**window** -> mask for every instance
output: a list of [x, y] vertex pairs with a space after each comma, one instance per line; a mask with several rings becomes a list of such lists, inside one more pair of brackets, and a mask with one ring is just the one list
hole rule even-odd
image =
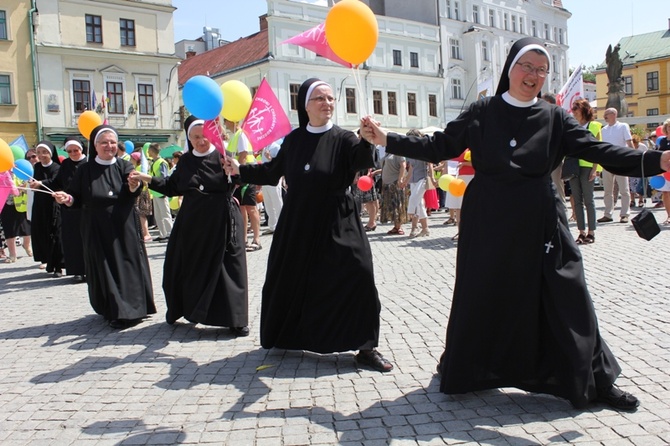
[[451, 82], [452, 92], [452, 99], [462, 99], [462, 90], [461, 81], [460, 79], [452, 78]]
[[8, 34], [6, 18], [6, 11], [2, 10], [0, 10], [0, 40], [8, 40]]
[[397, 115], [397, 104], [396, 93], [394, 92], [388, 92], [387, 95], [387, 102], [388, 114], [391, 115]]
[[0, 74], [0, 104], [12, 104], [11, 85], [10, 80], [10, 76], [5, 74]]
[[91, 110], [91, 96], [90, 81], [86, 80], [77, 80], [73, 80], [73, 84], [72, 91], [73, 89], [74, 111], [76, 113], [81, 113], [87, 110]]
[[393, 62], [394, 66], [402, 66], [402, 54], [400, 50], [393, 50]]
[[514, 15], [512, 15], [511, 18], [512, 30], [513, 32], [517, 32], [517, 17]]
[[456, 20], [460, 20], [460, 9], [459, 2], [454, 2], [454, 19]]
[[123, 84], [120, 82], [107, 82], [107, 88], [108, 112], [111, 114], [125, 114], [123, 94]]
[[509, 30], [509, 15], [508, 13], [504, 13], [503, 18], [503, 26], [504, 30]]
[[476, 24], [480, 23], [479, 22], [479, 8], [477, 5], [473, 5], [472, 13], [473, 17], [472, 21]]
[[437, 96], [433, 94], [428, 94], [429, 115], [432, 117], [437, 117]]
[[646, 114], [648, 116], [658, 116], [659, 114], [659, 109], [657, 108], [653, 108], [651, 109], [647, 109]]
[[489, 26], [495, 28], [495, 12], [493, 9], [489, 9]]
[[544, 24], [544, 29], [545, 39], [547, 40], [551, 40], [550, 35], [550, 28], [548, 24]]
[[86, 29], [86, 41], [90, 43], [102, 43], [102, 23], [101, 16], [89, 15], [85, 15]]
[[418, 68], [419, 66], [419, 60], [418, 53], [414, 52], [410, 52], [410, 66], [414, 68]]
[[289, 85], [290, 99], [290, 110], [296, 110], [298, 109], [297, 105], [298, 99], [298, 93], [300, 86], [300, 84], [293, 84], [293, 83]]
[[625, 76], [624, 78], [623, 76], [624, 89], [624, 93], [627, 95], [632, 95], [633, 93], [633, 80], [632, 76]]
[[120, 19], [120, 28], [121, 46], [135, 46], [135, 25], [134, 20], [126, 19]]
[[378, 90], [373, 90], [373, 113], [376, 114], [383, 114], [382, 103], [382, 91]]
[[452, 19], [451, 8], [451, 4], [450, 0], [446, 0], [446, 4], [447, 16], [448, 19]]
[[458, 39], [449, 39], [451, 51], [451, 58], [456, 59], [461, 59], [460, 52], [460, 43]]
[[524, 18], [520, 17], [519, 18], [519, 33], [521, 34], [525, 34], [525, 22]]
[[564, 30], [561, 28], [559, 28], [558, 32], [558, 43], [560, 44], [564, 44]]
[[347, 113], [356, 113], [356, 92], [354, 88], [347, 88], [345, 89], [346, 101], [346, 109]]
[[414, 93], [408, 93], [407, 95], [408, 111], [408, 115], [413, 116], [417, 116], [417, 109], [416, 94]]
[[552, 55], [552, 70], [554, 73], [558, 73], [559, 71], [559, 69], [556, 58], [556, 55]]
[[138, 84], [138, 97], [139, 115], [155, 115], [154, 104], [154, 88], [152, 84]]
[[483, 40], [481, 44], [482, 53], [482, 57], [484, 61], [490, 61], [490, 57], [488, 49], [488, 42], [484, 40]]
[[659, 90], [659, 75], [658, 71], [653, 71], [655, 72], [651, 72], [647, 73], [647, 91], [654, 91]]
[[534, 20], [532, 20], [531, 23], [531, 33], [533, 37], [538, 37], [537, 24], [538, 23]]
[[556, 41], [558, 37], [558, 29], [559, 28], [555, 27], [553, 29], [553, 38], [552, 40]]

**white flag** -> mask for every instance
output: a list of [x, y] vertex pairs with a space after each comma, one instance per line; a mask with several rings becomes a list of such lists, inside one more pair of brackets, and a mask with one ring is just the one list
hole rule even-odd
[[584, 98], [584, 92], [582, 70], [582, 65], [580, 64], [570, 77], [567, 82], [556, 96], [557, 104], [570, 113], [571, 113], [572, 105], [576, 99]]

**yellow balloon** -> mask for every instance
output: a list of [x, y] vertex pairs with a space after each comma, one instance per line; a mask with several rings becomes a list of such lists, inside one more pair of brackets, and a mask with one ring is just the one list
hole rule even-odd
[[471, 151], [468, 149], [464, 155], [464, 160], [468, 162], [472, 161], [471, 160]]
[[171, 210], [177, 210], [180, 208], [179, 197], [180, 196], [174, 196], [169, 199], [169, 206]]
[[245, 84], [237, 80], [231, 80], [222, 84], [220, 88], [223, 94], [224, 100], [221, 116], [226, 119], [233, 122], [239, 122], [245, 118], [251, 106], [253, 98], [249, 89]]
[[84, 138], [89, 139], [92, 131], [94, 128], [102, 124], [102, 120], [100, 116], [95, 112], [91, 110], [84, 111], [79, 117], [77, 125], [79, 130], [81, 134]]
[[13, 153], [10, 147], [7, 142], [0, 138], [0, 173], [6, 172], [13, 168], [15, 162]]
[[342, 59], [354, 65], [358, 65], [366, 61], [373, 52], [376, 46], [379, 34], [377, 20], [371, 9], [365, 4], [358, 0], [342, 0], [333, 6], [326, 17], [325, 26], [326, 39], [331, 49]]
[[445, 191], [449, 191], [449, 185], [454, 179], [455, 178], [451, 175], [447, 174], [443, 174], [439, 179], [438, 181], [438, 185], [441, 189]]

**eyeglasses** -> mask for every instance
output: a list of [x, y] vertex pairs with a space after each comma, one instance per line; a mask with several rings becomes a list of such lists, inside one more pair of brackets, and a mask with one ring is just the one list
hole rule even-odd
[[71, 153], [79, 152], [81, 150], [77, 148], [78, 149], [67, 149], [66, 152], [70, 154]]
[[314, 101], [320, 104], [324, 103], [325, 102], [333, 103], [335, 102], [335, 98], [332, 96], [316, 96], [318, 97], [310, 98], [309, 101]]
[[520, 67], [522, 71], [529, 74], [534, 73], [539, 77], [541, 78], [545, 78], [546, 77], [548, 73], [548, 69], [544, 67], [534, 67], [532, 64], [528, 63], [521, 63], [517, 62], [516, 64]]
[[27, 158], [29, 159], [36, 159], [37, 157], [37, 155], [32, 155]]

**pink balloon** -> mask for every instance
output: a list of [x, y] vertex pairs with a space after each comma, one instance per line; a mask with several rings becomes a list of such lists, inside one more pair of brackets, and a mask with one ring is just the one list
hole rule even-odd
[[659, 137], [664, 136], [663, 130], [663, 126], [658, 126], [655, 131], [656, 136]]
[[357, 186], [361, 191], [365, 192], [370, 191], [373, 186], [373, 181], [371, 177], [367, 176], [362, 176], [358, 179]]

